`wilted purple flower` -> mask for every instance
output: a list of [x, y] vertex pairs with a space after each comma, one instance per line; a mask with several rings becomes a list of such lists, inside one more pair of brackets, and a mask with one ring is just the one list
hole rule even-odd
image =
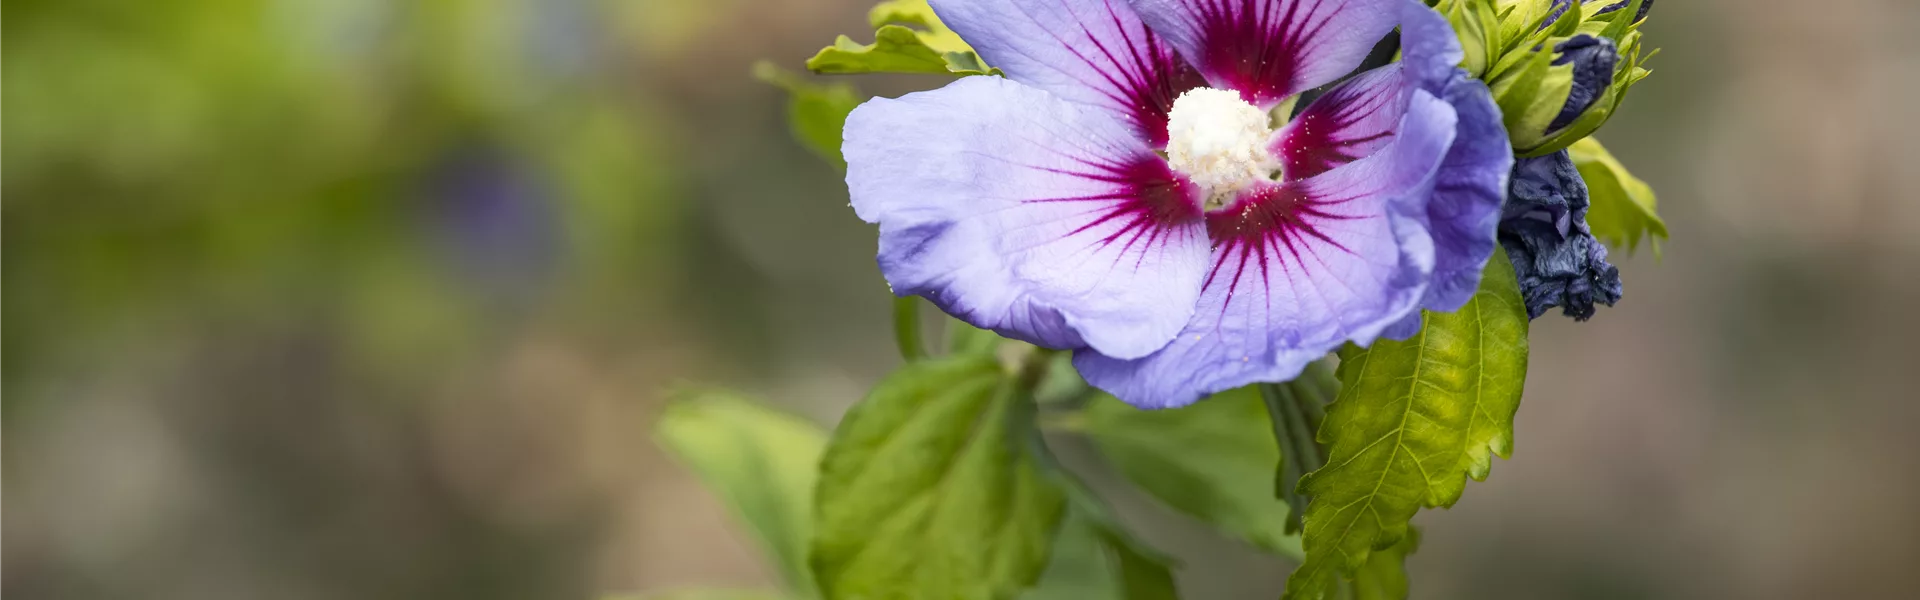
[[[1487, 88], [1454, 66], [1464, 57], [1446, 20], [1416, 0], [1134, 0], [933, 0], [935, 13], [1007, 77], [966, 77], [937, 90], [868, 102], [851, 113], [844, 134], [851, 202], [861, 218], [880, 225], [879, 267], [898, 295], [921, 295], [971, 324], [1050, 348], [1076, 349], [1075, 364], [1089, 382], [1141, 407], [1171, 407], [1250, 382], [1286, 380], [1339, 345], [1416, 332], [1421, 308], [1453, 311], [1470, 299], [1491, 250], [1513, 155]], [[1345, 76], [1394, 27], [1401, 28], [1404, 60], [1353, 77], [1321, 95], [1284, 126], [1283, 100]]]
[[1585, 217], [1589, 206], [1588, 190], [1567, 150], [1543, 156], [1520, 159], [1515, 166], [1511, 186], [1511, 196], [1504, 209], [1499, 238], [1515, 268], [1530, 317], [1537, 318], [1554, 306], [1563, 306], [1563, 313], [1582, 322], [1594, 315], [1596, 303], [1611, 306], [1620, 299], [1623, 291], [1618, 269], [1608, 263], [1606, 248], [1593, 237]]

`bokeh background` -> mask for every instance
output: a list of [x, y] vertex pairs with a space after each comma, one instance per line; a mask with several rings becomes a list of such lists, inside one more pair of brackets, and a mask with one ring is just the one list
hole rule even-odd
[[[280, 599], [591, 598], [606, 592], [774, 585], [774, 572], [716, 499], [650, 441], [663, 390], [688, 381], [729, 385], [826, 424], [896, 363], [870, 229], [851, 214], [835, 170], [788, 138], [781, 92], [748, 76], [760, 57], [793, 68], [835, 34], [863, 31], [866, 0], [5, 0], [4, 32], [4, 595], [11, 598]], [[1908, 599], [1920, 593], [1920, 349], [1920, 118], [1920, 4], [1907, 0], [1700, 0], [1660, 3], [1646, 32], [1662, 52], [1601, 139], [1658, 193], [1673, 240], [1621, 260], [1627, 298], [1588, 324], [1540, 319], [1515, 453], [1455, 509], [1422, 514], [1427, 543], [1411, 561], [1416, 599]], [[1273, 598], [1290, 567], [1216, 536], [1133, 493], [1115, 499], [1148, 539], [1185, 557], [1188, 598]], [[939, 77], [862, 80], [864, 91], [891, 95], [940, 84]]]

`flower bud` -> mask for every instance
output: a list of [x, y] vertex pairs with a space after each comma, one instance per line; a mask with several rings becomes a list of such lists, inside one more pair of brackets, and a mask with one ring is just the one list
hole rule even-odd
[[1649, 73], [1641, 67], [1639, 20], [1652, 0], [1623, 0], [1616, 4], [1582, 6], [1571, 0], [1499, 0], [1500, 53], [1484, 76], [1503, 112], [1503, 119], [1517, 155], [1529, 158], [1553, 153], [1592, 133], [1607, 121], [1624, 96], [1628, 88]]
[[1483, 77], [1500, 56], [1502, 45], [1501, 23], [1494, 8], [1494, 0], [1440, 0], [1433, 8], [1448, 19], [1465, 54], [1461, 66], [1467, 70], [1472, 77]]
[[[1632, 0], [1619, 0], [1621, 1], [1600, 8], [1591, 15], [1595, 17], [1605, 14], [1624, 9], [1630, 6]], [[1633, 21], [1637, 22], [1645, 19], [1648, 12], [1653, 4], [1653, 0], [1644, 0], [1634, 15]]]
[[[1581, 21], [1575, 0], [1495, 0], [1494, 12], [1500, 16], [1498, 30], [1500, 47], [1503, 51], [1536, 45], [1543, 38], [1552, 35], [1570, 35]], [[1572, 18], [1562, 20], [1570, 14]]]

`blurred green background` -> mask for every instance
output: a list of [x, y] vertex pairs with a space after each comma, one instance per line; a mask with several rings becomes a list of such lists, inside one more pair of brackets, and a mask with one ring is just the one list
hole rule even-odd
[[[591, 598], [603, 592], [774, 585], [775, 572], [712, 496], [649, 440], [662, 391], [692, 380], [741, 388], [826, 425], [896, 362], [871, 230], [852, 215], [835, 171], [788, 138], [781, 91], [749, 78], [750, 63], [764, 56], [792, 68], [838, 33], [864, 30], [865, 0], [703, 0], [5, 0], [4, 39], [4, 572], [0, 594], [21, 599]], [[1646, 32], [1663, 51], [1601, 139], [1657, 191], [1673, 237], [1663, 256], [1620, 256], [1629, 295], [1590, 323], [1540, 319], [1515, 453], [1455, 509], [1422, 514], [1426, 544], [1411, 560], [1416, 598], [1635, 599], [1911, 598], [1920, 581], [1920, 397], [1913, 382], [1920, 328], [1920, 134], [1920, 5], [1908, 0], [1703, 0], [1660, 3]], [[1134, 493], [1116, 492], [1120, 511], [1152, 541], [1186, 558], [1181, 584], [1194, 599], [1274, 597], [1289, 567], [1219, 537]], [[862, 80], [864, 90], [890, 95], [941, 84], [939, 77]]]

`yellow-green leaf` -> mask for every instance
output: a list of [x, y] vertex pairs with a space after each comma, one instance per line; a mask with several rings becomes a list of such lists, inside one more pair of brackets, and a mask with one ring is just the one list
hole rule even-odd
[[1373, 552], [1365, 564], [1350, 582], [1353, 600], [1405, 600], [1409, 595], [1410, 587], [1404, 564], [1406, 557], [1417, 550], [1420, 536], [1418, 528], [1410, 528], [1408, 534], [1399, 542], [1387, 549]]
[[1368, 349], [1350, 347], [1342, 351], [1338, 376], [1343, 386], [1316, 438], [1329, 449], [1326, 466], [1304, 477], [1298, 487], [1312, 499], [1304, 517], [1306, 559], [1288, 581], [1287, 598], [1299, 600], [1327, 598], [1342, 579], [1352, 579], [1376, 551], [1391, 549], [1408, 535], [1409, 521], [1422, 506], [1449, 506], [1459, 499], [1467, 478], [1484, 479], [1490, 467], [1490, 454], [1507, 456], [1512, 446], [1512, 420], [1519, 402], [1526, 372], [1528, 319], [1512, 267], [1502, 252], [1496, 254], [1485, 269], [1481, 288], [1468, 304], [1455, 313], [1425, 313], [1421, 332], [1405, 341], [1381, 340]]
[[1634, 176], [1594, 138], [1587, 138], [1574, 143], [1569, 149], [1570, 155], [1589, 190], [1590, 206], [1586, 217], [1593, 233], [1599, 239], [1612, 246], [1634, 250], [1644, 236], [1657, 254], [1659, 241], [1668, 238], [1668, 230], [1656, 212], [1657, 200], [1650, 186]]
[[868, 16], [870, 25], [876, 29], [890, 24], [916, 27], [923, 44], [939, 53], [956, 52], [972, 52], [971, 47], [956, 33], [943, 24], [926, 0], [885, 0], [871, 9]]
[[923, 0], [888, 0], [876, 6], [869, 14], [869, 22], [875, 29], [875, 43], [862, 44], [847, 36], [839, 36], [833, 45], [823, 49], [807, 62], [807, 67], [816, 73], [831, 74], [848, 74], [884, 72], [909, 73], [986, 74], [995, 72], [984, 63], [966, 42], [943, 24]]

